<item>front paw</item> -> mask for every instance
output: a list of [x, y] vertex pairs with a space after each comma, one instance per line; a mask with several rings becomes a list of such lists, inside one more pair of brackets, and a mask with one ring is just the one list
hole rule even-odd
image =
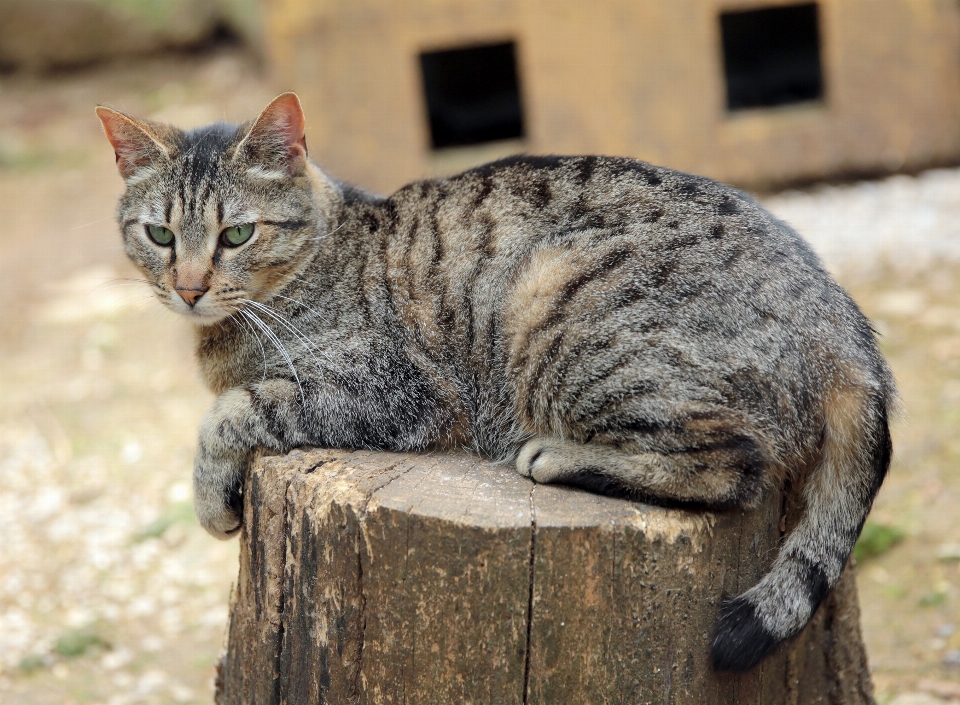
[[212, 535], [218, 539], [225, 540], [237, 534], [241, 528], [243, 503], [242, 488], [244, 473], [244, 463], [235, 458], [215, 457], [201, 450], [197, 456], [194, 472], [195, 511], [200, 524]]

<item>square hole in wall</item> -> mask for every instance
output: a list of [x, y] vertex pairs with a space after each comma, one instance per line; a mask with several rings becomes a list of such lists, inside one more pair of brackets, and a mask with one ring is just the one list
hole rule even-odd
[[720, 17], [728, 110], [766, 107], [822, 99], [823, 93], [818, 8], [816, 2], [724, 13]]
[[420, 60], [432, 145], [435, 149], [476, 144], [493, 141], [523, 137], [524, 131], [514, 42], [503, 43], [421, 53]]

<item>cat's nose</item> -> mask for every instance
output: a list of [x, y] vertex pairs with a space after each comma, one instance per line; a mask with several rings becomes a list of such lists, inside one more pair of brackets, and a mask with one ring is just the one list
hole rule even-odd
[[204, 288], [205, 289], [175, 289], [178, 294], [189, 306], [193, 307], [200, 298], [205, 294], [208, 289]]

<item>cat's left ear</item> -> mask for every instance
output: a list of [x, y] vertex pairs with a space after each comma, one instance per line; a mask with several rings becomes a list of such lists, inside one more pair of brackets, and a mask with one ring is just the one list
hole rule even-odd
[[147, 125], [119, 112], [99, 105], [95, 110], [102, 123], [104, 131], [115, 151], [117, 166], [124, 179], [128, 179], [140, 170], [157, 162], [165, 162], [169, 160], [169, 152], [152, 133]]
[[235, 158], [272, 170], [279, 170], [290, 176], [295, 176], [303, 172], [307, 158], [307, 149], [305, 135], [305, 120], [300, 100], [294, 92], [286, 92], [274, 99], [261, 113], [236, 149]]

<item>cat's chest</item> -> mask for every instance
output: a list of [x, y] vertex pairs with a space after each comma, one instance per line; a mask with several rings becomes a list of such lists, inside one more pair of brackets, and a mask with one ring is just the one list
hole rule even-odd
[[236, 330], [229, 330], [223, 329], [212, 330], [207, 328], [199, 329], [197, 336], [196, 357], [202, 378], [210, 390], [216, 394], [220, 394], [229, 389], [249, 385], [256, 367], [263, 365], [262, 354], [249, 337]]

